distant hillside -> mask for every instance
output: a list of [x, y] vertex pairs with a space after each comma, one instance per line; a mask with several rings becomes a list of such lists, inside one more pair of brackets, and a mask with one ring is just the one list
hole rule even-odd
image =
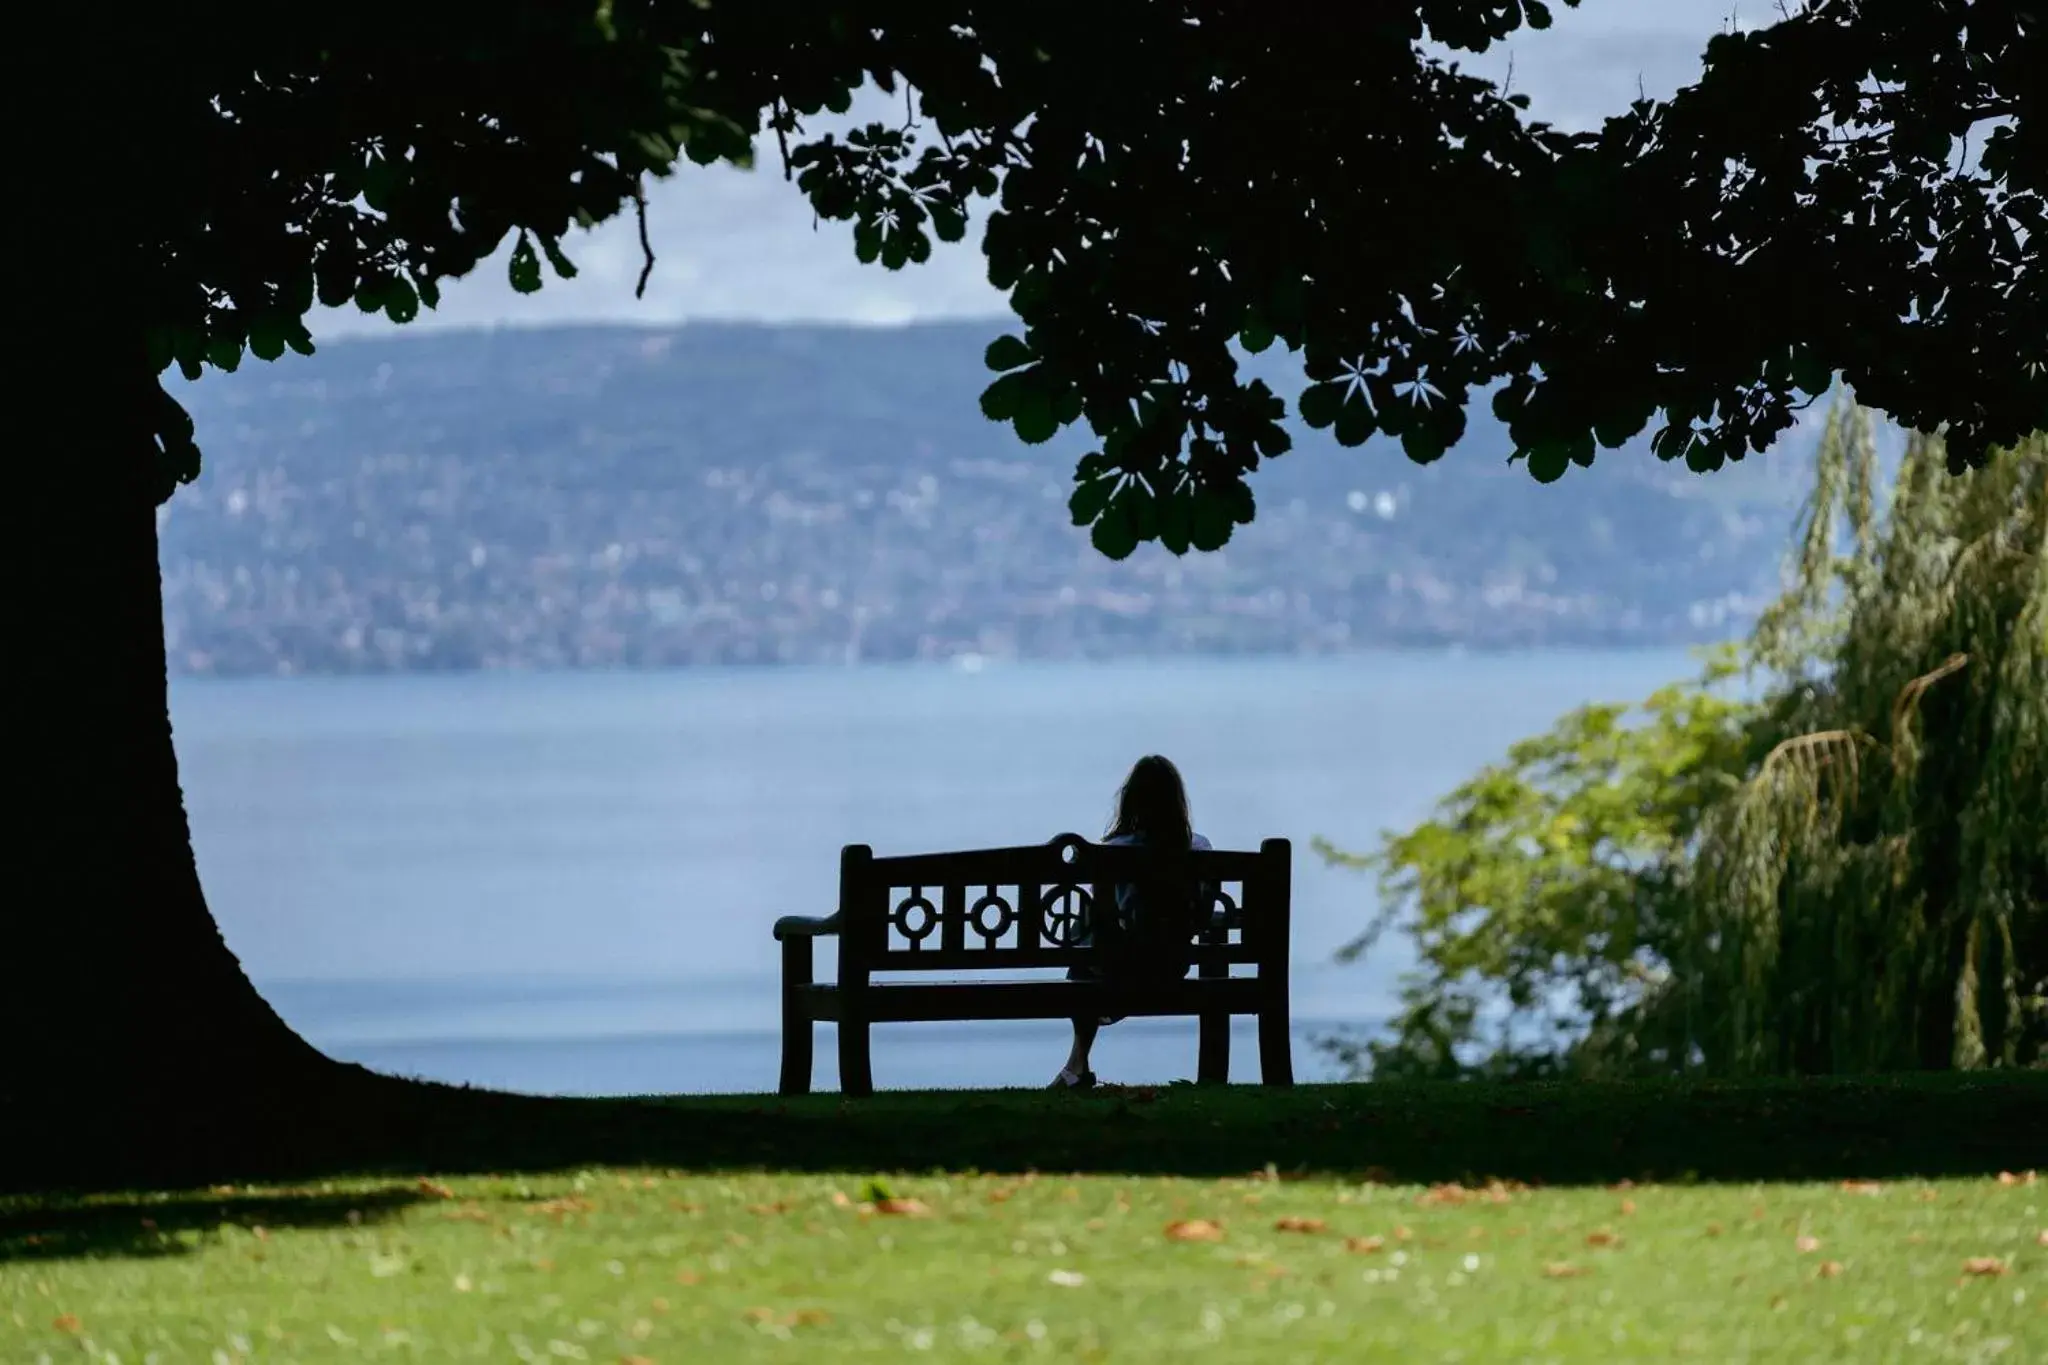
[[979, 415], [982, 347], [1003, 325], [995, 321], [886, 330], [735, 325], [437, 333], [327, 344], [319, 355], [210, 377], [186, 391], [208, 456], [205, 474], [164, 511], [167, 628], [175, 671], [230, 674], [994, 656], [1056, 658], [1204, 652], [1324, 652], [1376, 645], [1667, 644], [1722, 636], [1748, 620], [1773, 586], [1812, 444], [1704, 478], [1656, 463], [1642, 442], [1546, 488], [1504, 462], [1510, 443], [1480, 404], [1465, 442], [1435, 467], [1416, 468], [1388, 444], [1347, 451], [1311, 433], [1253, 480], [1261, 515], [1220, 554], [1179, 559], [1150, 546], [1122, 565], [1101, 560], [1064, 508], [1084, 432], [1033, 449]]

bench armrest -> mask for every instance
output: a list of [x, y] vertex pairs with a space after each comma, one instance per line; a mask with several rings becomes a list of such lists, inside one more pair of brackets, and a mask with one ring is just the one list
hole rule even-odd
[[840, 916], [836, 914], [828, 917], [785, 916], [775, 922], [773, 934], [775, 940], [781, 943], [795, 938], [807, 938], [837, 935], [840, 929]]

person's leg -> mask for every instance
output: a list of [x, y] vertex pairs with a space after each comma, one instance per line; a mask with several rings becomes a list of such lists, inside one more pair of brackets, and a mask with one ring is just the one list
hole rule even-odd
[[1072, 1022], [1073, 1042], [1063, 1073], [1078, 1079], [1086, 1077], [1089, 1073], [1090, 1052], [1099, 1031], [1099, 1022], [1094, 1019], [1075, 1018]]
[[[1093, 1043], [1099, 1030], [1099, 1022], [1093, 1018], [1074, 1017], [1072, 1021], [1073, 1041], [1067, 1061], [1053, 1082], [1053, 1088], [1072, 1088], [1090, 1084], [1089, 1059]], [[1077, 964], [1067, 971], [1067, 980], [1077, 982], [1098, 981], [1099, 974], [1092, 964]]]

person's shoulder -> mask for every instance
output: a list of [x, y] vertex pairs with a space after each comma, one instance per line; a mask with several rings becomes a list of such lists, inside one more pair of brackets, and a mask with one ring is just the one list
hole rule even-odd
[[1196, 850], [1213, 851], [1213, 845], [1205, 836], [1199, 833], [1195, 833], [1191, 836], [1190, 847]]

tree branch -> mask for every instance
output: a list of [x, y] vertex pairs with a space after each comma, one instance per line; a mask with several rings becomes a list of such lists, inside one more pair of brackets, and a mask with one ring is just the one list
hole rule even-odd
[[655, 263], [655, 258], [649, 238], [643, 180], [636, 176], [633, 193], [638, 236], [643, 256], [643, 264], [636, 286], [635, 294], [636, 300], [642, 298]]

